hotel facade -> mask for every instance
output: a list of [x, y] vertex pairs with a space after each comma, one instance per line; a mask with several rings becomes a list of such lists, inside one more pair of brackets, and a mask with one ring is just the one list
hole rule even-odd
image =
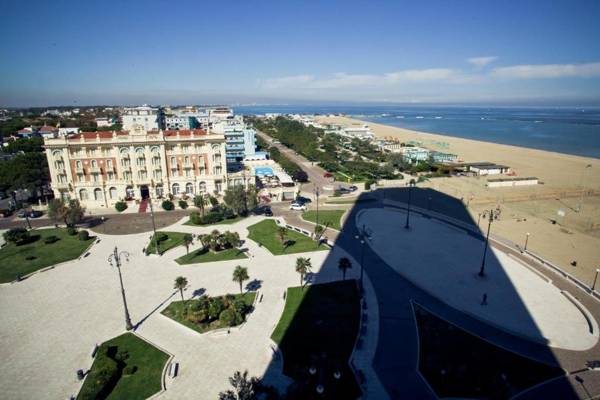
[[128, 201], [165, 198], [171, 195], [176, 198], [183, 198], [205, 193], [220, 195], [231, 184], [249, 184], [251, 178], [243, 174], [227, 175], [225, 134], [208, 132], [201, 129], [168, 131], [156, 130], [146, 130], [140, 125], [129, 131], [111, 132], [84, 132], [63, 137], [45, 139], [45, 146], [55, 198], [77, 199], [85, 206], [90, 208], [113, 207], [116, 202], [122, 200]]

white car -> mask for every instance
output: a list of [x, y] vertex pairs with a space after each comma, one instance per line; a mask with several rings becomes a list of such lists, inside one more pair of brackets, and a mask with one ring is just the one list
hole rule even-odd
[[307, 209], [306, 205], [297, 203], [292, 203], [290, 206], [290, 210], [301, 211], [306, 211]]

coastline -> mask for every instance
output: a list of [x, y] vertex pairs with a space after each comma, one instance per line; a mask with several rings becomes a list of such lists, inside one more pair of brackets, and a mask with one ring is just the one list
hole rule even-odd
[[[318, 122], [333, 123], [347, 126], [368, 125], [378, 138], [393, 137], [403, 141], [415, 140], [421, 142], [423, 146], [434, 150], [456, 154], [465, 162], [473, 162], [488, 161], [509, 166], [519, 177], [534, 176], [553, 188], [568, 190], [580, 190], [582, 177], [585, 169], [585, 177], [584, 187], [591, 189], [599, 189], [600, 175], [600, 159], [517, 146], [469, 139], [427, 132], [418, 131], [346, 117], [318, 117]], [[440, 145], [447, 142], [447, 147]], [[591, 168], [585, 167], [591, 164]]]

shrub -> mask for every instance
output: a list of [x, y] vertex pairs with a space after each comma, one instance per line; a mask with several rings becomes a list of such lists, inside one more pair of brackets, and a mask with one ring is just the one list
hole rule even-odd
[[166, 200], [162, 202], [162, 208], [167, 211], [171, 211], [174, 209], [174, 205], [172, 201], [168, 200]]
[[209, 316], [211, 319], [215, 319], [219, 318], [220, 315], [224, 308], [224, 306], [220, 298], [215, 298], [211, 299], [210, 304], [208, 310]]
[[200, 225], [202, 222], [202, 216], [197, 212], [192, 212], [190, 215], [190, 222], [195, 225]]
[[88, 240], [90, 236], [88, 231], [86, 230], [82, 230], [78, 232], [78, 237], [80, 241], [84, 241]]
[[30, 233], [24, 228], [12, 228], [3, 234], [4, 239], [8, 242], [12, 242], [18, 245], [26, 242], [30, 237]]
[[156, 241], [160, 243], [161, 242], [166, 241], [168, 239], [168, 235], [166, 233], [162, 232], [158, 232], [156, 235]]
[[50, 236], [49, 236], [44, 239], [44, 243], [47, 244], [51, 244], [56, 242], [60, 239], [56, 236], [52, 235]]
[[68, 227], [67, 230], [68, 235], [74, 236], [73, 235], [77, 234], [77, 229], [73, 227]]
[[123, 375], [126, 376], [133, 375], [137, 370], [138, 369], [137, 366], [133, 365], [127, 365], [123, 370]]
[[128, 208], [127, 203], [123, 201], [119, 201], [115, 203], [115, 208], [118, 212], [122, 212]]
[[222, 326], [232, 326], [234, 323], [236, 319], [235, 312], [230, 309], [226, 309], [221, 312], [219, 316], [219, 320]]
[[178, 204], [181, 209], [185, 209], [189, 206], [188, 205], [187, 201], [183, 200], [179, 200]]
[[234, 211], [230, 208], [225, 208], [222, 213], [223, 217], [226, 219], [230, 219], [235, 218], [236, 215]]
[[200, 224], [210, 224], [218, 222], [222, 220], [223, 219], [221, 213], [212, 211], [208, 213], [205, 216], [200, 218]]
[[218, 199], [216, 197], [212, 196], [209, 195], [209, 200], [210, 204], [214, 207], [218, 205], [219, 203]]
[[366, 190], [370, 190], [371, 185], [376, 183], [376, 181], [374, 180], [366, 180], [364, 183], [364, 189]]

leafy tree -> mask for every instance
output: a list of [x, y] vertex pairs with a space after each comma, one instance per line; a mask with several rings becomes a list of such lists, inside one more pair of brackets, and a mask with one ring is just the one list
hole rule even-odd
[[278, 227], [277, 230], [277, 234], [281, 242], [284, 243], [285, 239], [287, 235], [287, 229], [284, 227]]
[[82, 221], [85, 214], [85, 208], [80, 204], [78, 200], [72, 198], [69, 202], [66, 213], [64, 218], [67, 226], [72, 226]]
[[219, 203], [218, 199], [216, 197], [209, 195], [208, 199], [212, 207], [216, 207]]
[[246, 215], [247, 211], [246, 195], [246, 191], [242, 185], [236, 185], [231, 188], [226, 190], [223, 199], [226, 205], [232, 209], [233, 209], [236, 214], [241, 215]]
[[296, 270], [300, 275], [300, 284], [302, 288], [303, 286], [304, 278], [308, 272], [309, 272], [312, 267], [311, 263], [310, 258], [300, 257], [296, 259]]
[[192, 244], [193, 240], [193, 236], [190, 234], [185, 234], [183, 237], [183, 241], [186, 248], [186, 254], [189, 254], [189, 246]]
[[338, 264], [338, 268], [342, 271], [343, 279], [344, 281], [345, 279], [345, 278], [347, 270], [352, 268], [352, 264], [350, 260], [346, 257], [342, 257], [341, 259], [340, 257]]
[[20, 138], [13, 141], [8, 142], [8, 146], [5, 147], [7, 153], [15, 153], [22, 152], [26, 153], [37, 152], [43, 152], [43, 138], [39, 137], [33, 137], [31, 138]]
[[175, 279], [174, 284], [174, 289], [176, 289], [180, 291], [181, 299], [182, 297], [182, 302], [186, 303], [185, 302], [183, 294], [183, 290], [187, 288], [188, 284], [188, 282], [186, 278], [182, 276], [179, 276]]
[[324, 226], [320, 225], [315, 225], [314, 230], [315, 238], [318, 242], [320, 240], [326, 229]]
[[48, 206], [48, 217], [56, 223], [60, 220], [60, 221], [64, 221], [66, 217], [68, 210], [67, 206], [62, 199], [55, 198], [49, 201]]
[[33, 152], [31, 153], [18, 154], [14, 159], [0, 161], [0, 191], [9, 192], [21, 189], [26, 189], [33, 192], [45, 185], [49, 180], [49, 173], [46, 156], [44, 153]]
[[298, 182], [307, 182], [308, 180], [308, 174], [303, 170], [299, 170], [295, 172], [296, 173], [292, 176], [293, 180], [294, 180]]
[[249, 278], [248, 272], [247, 268], [237, 265], [233, 273], [233, 281], [238, 282], [240, 287], [240, 292], [242, 295], [243, 291], [242, 287], [243, 281], [250, 279]]

